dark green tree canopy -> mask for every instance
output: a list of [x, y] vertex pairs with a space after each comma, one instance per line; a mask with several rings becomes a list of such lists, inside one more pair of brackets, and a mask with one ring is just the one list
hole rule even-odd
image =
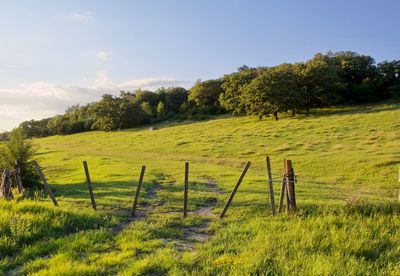
[[278, 119], [278, 112], [286, 112], [287, 110], [296, 108], [301, 96], [301, 89], [298, 82], [298, 77], [292, 65], [288, 64], [285, 64], [277, 67], [267, 69], [257, 77], [249, 84], [248, 84], [244, 90], [244, 97], [243, 97], [246, 113], [250, 115], [254, 115], [260, 117], [274, 115], [275, 119]]
[[224, 92], [222, 88], [222, 80], [209, 80], [204, 82], [199, 81], [191, 88], [189, 96], [189, 100], [194, 101], [200, 108], [209, 109], [216, 108], [220, 107], [219, 100], [220, 95]]
[[[64, 114], [41, 120], [32, 120], [21, 123], [19, 127], [27, 137], [41, 137], [50, 135], [75, 133], [94, 129], [103, 130], [110, 130], [128, 128], [168, 120], [201, 119], [208, 116], [227, 112], [233, 114], [245, 113], [262, 117], [272, 114], [278, 119], [278, 113], [291, 111], [293, 116], [299, 112], [309, 113], [310, 109], [331, 106], [337, 104], [350, 104], [371, 103], [400, 97], [400, 60], [386, 61], [376, 64], [372, 57], [348, 51], [334, 53], [330, 52], [324, 54], [318, 53], [311, 59], [304, 62], [289, 64], [283, 64], [272, 67], [260, 67], [254, 68], [244, 65], [238, 68], [236, 72], [226, 74], [221, 78], [203, 81], [197, 81], [189, 91], [181, 87], [160, 88], [155, 92], [140, 89], [132, 92], [122, 90], [119, 95], [105, 94], [100, 101], [82, 106], [76, 105], [67, 109]], [[8, 134], [1, 134], [0, 139], [7, 139]]]
[[224, 76], [222, 86], [224, 92], [220, 94], [220, 98], [219, 100], [221, 104], [226, 110], [230, 111], [235, 114], [244, 112], [245, 107], [241, 98], [243, 94], [244, 87], [257, 77], [257, 69], [253, 68], [250, 68], [246, 66], [239, 67], [237, 72]]

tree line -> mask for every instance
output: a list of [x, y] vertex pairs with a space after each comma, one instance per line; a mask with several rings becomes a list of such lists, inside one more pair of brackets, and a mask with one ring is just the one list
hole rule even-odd
[[[280, 113], [290, 112], [294, 116], [298, 113], [303, 113], [308, 115], [311, 109], [346, 104], [353, 104], [372, 103], [394, 98], [400, 96], [400, 60], [386, 61], [376, 64], [372, 57], [349, 51], [323, 54], [319, 53], [309, 60], [297, 63], [287, 63], [276, 66], [251, 68], [247, 66], [240, 67], [237, 71], [223, 76], [217, 79], [196, 82], [194, 86], [188, 90], [180, 87], [161, 88], [155, 91], [137, 90], [132, 92], [121, 91], [119, 95], [105, 94], [99, 101], [82, 106], [76, 105], [67, 109], [64, 114], [40, 120], [32, 120], [21, 123], [18, 128], [28, 137], [42, 137], [52, 135], [62, 135], [94, 130], [102, 130], [106, 131], [129, 128], [170, 120], [202, 119], [208, 116], [226, 113], [235, 114], [245, 114], [261, 118], [272, 115], [277, 121]], [[8, 135], [2, 134], [0, 138], [6, 139]]]

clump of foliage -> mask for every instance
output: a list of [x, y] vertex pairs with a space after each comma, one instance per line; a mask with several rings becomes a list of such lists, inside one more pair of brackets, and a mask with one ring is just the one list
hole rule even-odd
[[13, 168], [16, 160], [19, 160], [20, 164], [22, 182], [25, 189], [31, 189], [40, 188], [41, 186], [40, 178], [35, 169], [33, 164], [32, 159], [35, 154], [35, 150], [32, 145], [30, 141], [26, 140], [22, 129], [17, 129], [9, 133], [8, 140], [2, 148], [0, 148], [0, 168]]

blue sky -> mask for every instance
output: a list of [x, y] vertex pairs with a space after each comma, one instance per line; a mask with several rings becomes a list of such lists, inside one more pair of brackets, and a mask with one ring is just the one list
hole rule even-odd
[[216, 78], [245, 64], [249, 66], [269, 66], [287, 62], [294, 62], [306, 60], [318, 52], [349, 50], [373, 56], [377, 61], [399, 59], [400, 38], [398, 34], [400, 1], [331, 1], [317, 0], [292, 1], [286, 0], [276, 1], [212, 0], [194, 1], [153, 0], [139, 1], [10, 1], [2, 0], [0, 4], [0, 130], [9, 130], [23, 120], [32, 118], [36, 119], [60, 113], [67, 107], [75, 103], [82, 104], [96, 100], [105, 92], [117, 93], [121, 89], [131, 90], [139, 88], [155, 89], [161, 86], [181, 85], [188, 88], [198, 79]]

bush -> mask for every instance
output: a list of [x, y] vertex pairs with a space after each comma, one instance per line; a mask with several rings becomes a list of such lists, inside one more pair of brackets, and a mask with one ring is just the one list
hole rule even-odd
[[16, 129], [9, 134], [9, 139], [6, 143], [5, 147], [0, 149], [0, 168], [12, 168], [14, 165], [16, 160], [20, 160], [21, 176], [22, 182], [25, 189], [33, 189], [42, 187], [39, 176], [36, 171], [33, 164], [32, 159], [35, 154], [35, 150], [30, 142], [26, 140], [21, 129]]

